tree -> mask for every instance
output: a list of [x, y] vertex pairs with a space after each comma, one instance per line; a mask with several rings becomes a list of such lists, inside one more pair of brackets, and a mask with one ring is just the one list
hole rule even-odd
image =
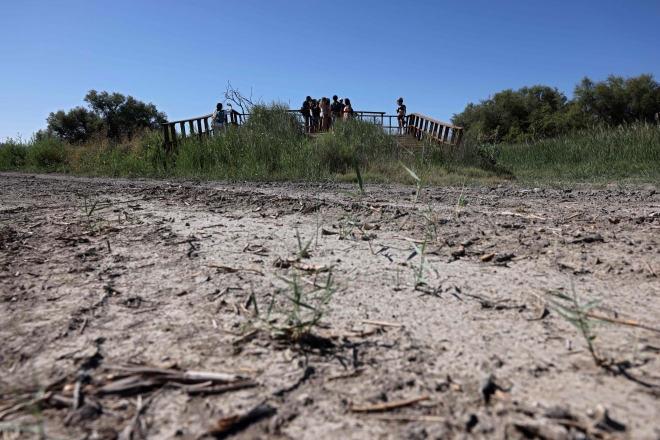
[[652, 74], [643, 74], [637, 77], [627, 78], [611, 75], [606, 80], [595, 83], [586, 76], [575, 86], [573, 104], [576, 108], [571, 110], [571, 118], [582, 124], [591, 124], [602, 123], [615, 126], [625, 123], [631, 123], [637, 121], [652, 121], [655, 114], [660, 107], [660, 85], [653, 78]]
[[107, 137], [117, 141], [124, 137], [131, 138], [140, 128], [153, 129], [158, 129], [161, 123], [167, 120], [165, 113], [158, 111], [155, 105], [151, 103], [147, 104], [130, 96], [127, 97], [118, 93], [99, 92], [92, 90], [87, 93], [84, 100], [90, 108], [77, 107], [66, 113], [62, 110], [51, 112], [47, 119], [49, 132], [72, 143], [78, 143], [86, 140], [95, 133], [104, 130]]
[[563, 116], [567, 101], [566, 96], [555, 88], [541, 85], [530, 87], [524, 87], [516, 91], [508, 89], [498, 93], [486, 100], [481, 100], [479, 104], [470, 103], [462, 113], [452, 115], [452, 124], [465, 127], [466, 131], [476, 135], [478, 140], [482, 142], [495, 143], [502, 141], [509, 142], [518, 142], [556, 135], [564, 128], [565, 120]]
[[77, 107], [66, 113], [62, 110], [50, 113], [46, 120], [48, 124], [47, 132], [55, 135], [72, 143], [76, 143], [86, 141], [92, 134], [100, 129], [102, 122], [97, 114], [82, 107]]

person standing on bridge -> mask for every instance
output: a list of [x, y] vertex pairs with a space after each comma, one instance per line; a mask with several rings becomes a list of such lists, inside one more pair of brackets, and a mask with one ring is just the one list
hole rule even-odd
[[398, 106], [397, 111], [398, 129], [399, 135], [405, 134], [404, 133], [405, 121], [406, 111], [406, 107], [403, 103], [403, 99], [401, 96], [397, 101]]
[[332, 97], [333, 101], [330, 106], [331, 113], [330, 124], [331, 126], [335, 119], [340, 118], [343, 105], [343, 104], [338, 101], [338, 97], [339, 96], [335, 95]]
[[328, 131], [330, 125], [331, 111], [330, 101], [327, 97], [323, 97], [320, 102], [321, 120], [322, 122], [321, 129], [323, 132]]
[[344, 119], [349, 119], [353, 117], [354, 112], [349, 98], [345, 98], [344, 101], [345, 104], [342, 111], [342, 115]]
[[231, 108], [231, 104], [228, 105], [229, 109], [224, 111], [222, 103], [218, 103], [212, 117], [213, 128], [214, 134], [220, 133], [220, 130], [226, 131], [226, 125], [230, 115], [236, 113], [238, 113]]
[[312, 100], [311, 96], [307, 96], [301, 107], [300, 111], [303, 117], [305, 128], [305, 132], [309, 132], [311, 127], [310, 126], [311, 111], [312, 105]]

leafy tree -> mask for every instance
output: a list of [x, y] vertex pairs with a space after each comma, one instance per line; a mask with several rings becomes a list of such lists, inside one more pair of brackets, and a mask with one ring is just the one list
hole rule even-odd
[[565, 127], [565, 119], [563, 115], [566, 109], [567, 97], [555, 88], [541, 85], [530, 87], [524, 87], [516, 91], [510, 89], [497, 93], [492, 97], [477, 104], [470, 103], [463, 112], [456, 114], [451, 118], [452, 124], [464, 127], [469, 134], [476, 135], [480, 142], [496, 143], [501, 141], [510, 142], [518, 142], [556, 135]]
[[158, 111], [153, 103], [147, 104], [130, 96], [127, 97], [118, 93], [99, 92], [92, 90], [87, 93], [84, 100], [90, 108], [77, 107], [66, 113], [62, 110], [50, 113], [47, 119], [49, 132], [54, 134], [61, 138], [73, 143], [84, 141], [97, 132], [104, 130], [107, 136], [114, 140], [119, 140], [124, 136], [131, 138], [140, 128], [158, 129], [161, 123], [167, 120], [165, 113]]
[[575, 87], [573, 100], [568, 101], [564, 94], [555, 88], [539, 85], [531, 87], [524, 87], [516, 91], [510, 89], [500, 92], [477, 104], [471, 103], [460, 113], [454, 114], [451, 120], [453, 124], [464, 127], [468, 137], [480, 143], [516, 142], [533, 141], [540, 138], [555, 136], [566, 130], [587, 128], [597, 124], [607, 124], [612, 126], [639, 121], [652, 121], [656, 112], [660, 109], [660, 86], [649, 73], [626, 79], [619, 76], [610, 75], [605, 81], [595, 82], [586, 77]]
[[652, 74], [643, 74], [637, 77], [625, 78], [618, 76], [610, 75], [606, 80], [595, 83], [585, 76], [580, 83], [576, 85], [574, 92], [574, 99], [572, 104], [575, 108], [570, 113], [575, 124], [590, 124], [603, 123], [614, 126], [637, 121], [651, 121], [660, 107], [660, 85], [653, 78]]
[[[48, 132], [53, 134], [72, 143], [77, 143], [87, 140], [92, 134], [100, 129], [102, 122], [96, 113], [81, 107], [77, 107], [66, 113], [62, 110], [50, 113], [46, 120], [48, 124]], [[43, 135], [40, 130], [39, 134]]]

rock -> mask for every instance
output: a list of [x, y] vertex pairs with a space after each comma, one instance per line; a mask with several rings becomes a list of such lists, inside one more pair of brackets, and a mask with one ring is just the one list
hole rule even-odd
[[466, 416], [464, 421], [465, 425], [465, 429], [467, 432], [471, 432], [474, 427], [479, 423], [479, 419], [476, 415], [472, 413], [468, 413]]
[[552, 419], [560, 419], [577, 420], [577, 417], [573, 415], [567, 407], [557, 405], [549, 408], [544, 412], [545, 416]]
[[484, 401], [487, 405], [489, 403], [491, 395], [495, 393], [498, 388], [495, 382], [495, 378], [491, 373], [489, 375], [482, 379], [479, 384], [478, 390]]
[[514, 438], [512, 434], [509, 431], [511, 426], [515, 430], [525, 435], [526, 438], [535, 438], [545, 440], [568, 440], [571, 438], [566, 428], [558, 424], [552, 423], [547, 420], [540, 420], [542, 421], [523, 423], [514, 423], [507, 426], [507, 438]]

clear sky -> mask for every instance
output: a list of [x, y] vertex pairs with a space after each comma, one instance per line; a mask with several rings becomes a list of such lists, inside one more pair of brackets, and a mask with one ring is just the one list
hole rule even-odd
[[81, 105], [88, 89], [122, 93], [154, 104], [172, 120], [211, 113], [228, 81], [243, 91], [251, 89], [265, 100], [280, 99], [298, 109], [306, 95], [350, 97], [355, 109], [395, 113], [397, 97], [403, 96], [409, 110], [448, 122], [452, 114], [501, 90], [537, 84], [556, 86], [570, 97], [575, 84], [586, 75], [595, 80], [605, 79], [609, 73], [628, 77], [651, 72], [660, 81], [660, 0], [529, 0], [397, 1], [383, 0], [277, 1], [273, 0], [205, 1], [86, 1], [5, 0], [0, 9], [0, 140], [20, 134], [25, 138], [44, 126], [49, 112]]

